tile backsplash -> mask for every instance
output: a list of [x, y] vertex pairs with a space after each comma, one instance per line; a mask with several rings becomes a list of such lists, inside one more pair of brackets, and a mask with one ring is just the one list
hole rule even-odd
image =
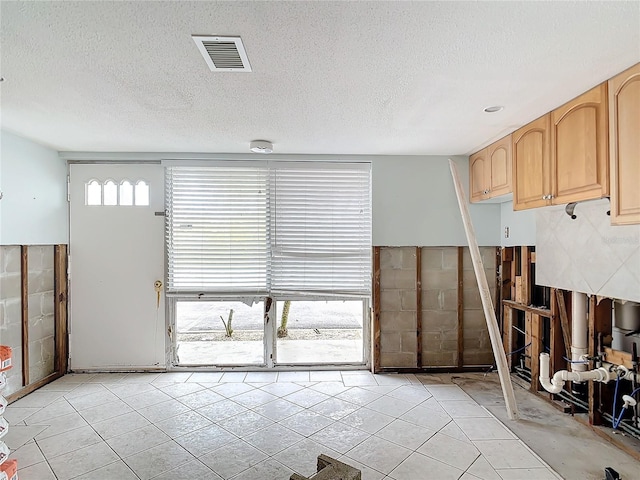
[[608, 198], [595, 201], [581, 202], [575, 208], [574, 213], [577, 218], [573, 219], [566, 213], [564, 206], [551, 207], [540, 209], [536, 212], [536, 284], [625, 300], [640, 301], [640, 225], [612, 226], [610, 222]]

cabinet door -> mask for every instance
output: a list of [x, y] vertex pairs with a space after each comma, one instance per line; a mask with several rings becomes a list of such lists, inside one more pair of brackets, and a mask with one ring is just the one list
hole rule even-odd
[[598, 198], [608, 195], [609, 189], [608, 166], [608, 131], [607, 86], [603, 83], [551, 112], [552, 125], [551, 144], [552, 183], [553, 203], [560, 204]]
[[486, 154], [488, 150], [484, 149], [470, 156], [469, 160], [470, 170], [470, 192], [471, 202], [476, 202], [486, 198], [489, 186], [486, 180], [487, 176], [488, 164]]
[[511, 148], [512, 139], [510, 135], [489, 146], [487, 155], [490, 168], [490, 177], [489, 196], [494, 197], [512, 192], [511, 184], [512, 178], [511, 165], [512, 161]]
[[516, 131], [512, 134], [513, 180], [513, 200], [514, 210], [519, 210], [544, 206], [550, 204], [548, 197], [551, 191], [550, 172], [550, 142], [549, 138], [550, 124], [550, 114], [545, 115]]
[[612, 223], [617, 225], [628, 224], [640, 224], [640, 63], [609, 80], [610, 144], [611, 190], [611, 215]]

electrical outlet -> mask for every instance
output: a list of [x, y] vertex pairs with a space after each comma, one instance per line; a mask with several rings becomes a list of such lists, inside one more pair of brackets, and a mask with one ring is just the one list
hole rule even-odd
[[505, 227], [504, 232], [504, 236], [505, 238], [509, 238], [509, 227], [507, 227], [509, 226]]

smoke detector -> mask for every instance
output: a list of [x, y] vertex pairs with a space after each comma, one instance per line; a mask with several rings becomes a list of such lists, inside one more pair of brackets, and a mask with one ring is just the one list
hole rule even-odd
[[255, 153], [269, 154], [273, 152], [273, 145], [271, 142], [263, 140], [255, 140], [250, 142], [250, 150]]
[[244, 46], [240, 37], [222, 36], [205, 36], [193, 35], [192, 37], [197, 47], [211, 71], [240, 72], [252, 72]]

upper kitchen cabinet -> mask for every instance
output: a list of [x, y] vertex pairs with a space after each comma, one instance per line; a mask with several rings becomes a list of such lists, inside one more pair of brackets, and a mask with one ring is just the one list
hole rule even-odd
[[512, 139], [510, 134], [502, 139], [487, 147], [487, 152], [490, 179], [489, 182], [489, 193], [490, 197], [494, 197], [512, 192], [511, 183], [512, 175], [511, 171], [512, 167], [512, 162], [511, 145]]
[[507, 194], [511, 192], [511, 134], [480, 151], [470, 156], [469, 162], [470, 166], [470, 189], [471, 201], [475, 202]]
[[551, 204], [561, 204], [599, 198], [607, 196], [609, 192], [608, 159], [608, 129], [607, 84], [603, 83], [551, 112], [551, 191], [547, 191], [551, 196]]
[[474, 154], [469, 157], [470, 173], [470, 192], [471, 202], [476, 202], [487, 198], [488, 188], [488, 183], [486, 180], [486, 172], [488, 168], [487, 149], [485, 148]]
[[551, 201], [551, 185], [550, 174], [551, 170], [550, 147], [550, 114], [547, 114], [513, 132], [512, 137], [513, 181], [513, 204], [514, 210], [521, 210], [549, 205]]
[[609, 80], [609, 112], [611, 187], [611, 215], [612, 223], [617, 225], [630, 224], [640, 224], [640, 63], [636, 65]]

